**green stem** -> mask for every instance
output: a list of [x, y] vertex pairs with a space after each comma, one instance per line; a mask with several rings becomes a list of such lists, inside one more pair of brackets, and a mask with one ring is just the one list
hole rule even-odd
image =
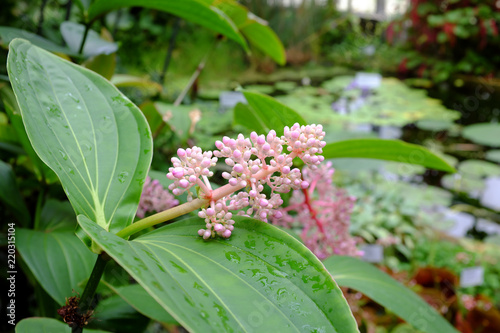
[[207, 199], [194, 199], [194, 200], [161, 212], [147, 217], [132, 224], [118, 232], [116, 235], [123, 238], [126, 238], [133, 234], [157, 224], [165, 222], [172, 219], [183, 215], [200, 208], [208, 204], [209, 200]]
[[[106, 254], [103, 253], [98, 256], [92, 272], [81, 297], [79, 303], [79, 311], [81, 315], [86, 314], [89, 310], [93, 310], [95, 306], [94, 297], [95, 293], [105, 269], [108, 262], [108, 258], [105, 258]], [[81, 333], [83, 330], [83, 328], [77, 327], [72, 329], [72, 333]]]
[[80, 46], [78, 53], [81, 54], [82, 54], [87, 37], [90, 29], [91, 23], [87, 23], [85, 26], [85, 30], [84, 33]]

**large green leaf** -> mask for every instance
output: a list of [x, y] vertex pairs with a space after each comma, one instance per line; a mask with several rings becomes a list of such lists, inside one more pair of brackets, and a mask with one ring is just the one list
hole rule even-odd
[[0, 26], [0, 45], [7, 47], [12, 40], [16, 38], [22, 38], [29, 41], [33, 44], [40, 47], [52, 52], [62, 53], [69, 55], [77, 55], [69, 49], [65, 47], [59, 45], [49, 40], [39, 36], [33, 33], [21, 29], [10, 27]]
[[357, 258], [341, 256], [332, 256], [324, 261], [324, 265], [329, 271], [340, 286], [352, 288], [361, 292], [373, 300], [382, 305], [421, 331], [430, 333], [441, 332], [439, 333], [457, 332], [448, 322], [419, 296], [385, 273], [381, 271], [374, 266]]
[[151, 132], [141, 111], [105, 79], [93, 72], [59, 58], [23, 40], [17, 39], [11, 43], [8, 59], [8, 70], [19, 105], [28, 136], [34, 149], [40, 157], [58, 176], [77, 214], [83, 214], [107, 230], [116, 232], [131, 224], [136, 212], [142, 189], [151, 160], [152, 150]]
[[284, 65], [286, 61], [285, 49], [280, 40], [274, 32], [268, 25], [266, 21], [249, 12], [247, 8], [238, 3], [234, 0], [199, 0], [209, 5], [215, 6], [225, 13], [235, 24], [241, 33], [246, 37], [250, 44], [268, 55], [279, 64]]
[[22, 146], [32, 163], [34, 168], [34, 172], [38, 180], [50, 183], [57, 181], [57, 177], [53, 171], [40, 159], [34, 150], [27, 135], [23, 122], [20, 110], [13, 91], [8, 87], [2, 87], [0, 90], [0, 95], [11, 123]]
[[[278, 135], [282, 135], [285, 126], [291, 126], [295, 123], [298, 123], [302, 125], [306, 124], [305, 120], [297, 113], [292, 109], [288, 107], [269, 96], [256, 92], [242, 91], [248, 103], [248, 108], [250, 108], [251, 116], [246, 114], [245, 118], [248, 122], [250, 117], [255, 118], [251, 123], [260, 124], [260, 126], [265, 126], [267, 131], [274, 129]], [[257, 128], [253, 130], [259, 130]]]
[[31, 218], [20, 191], [17, 185], [14, 173], [10, 165], [0, 160], [0, 201], [4, 202], [8, 206], [19, 221], [21, 225], [25, 226], [29, 226]]
[[82, 293], [83, 289], [79, 285], [89, 277], [96, 259], [96, 255], [90, 251], [74, 234], [74, 229], [76, 225], [76, 217], [68, 202], [63, 203], [49, 200], [44, 207], [41, 214], [41, 230], [33, 230], [20, 228], [16, 230], [17, 237], [16, 242], [17, 248], [23, 259], [37, 280], [44, 289], [55, 301], [61, 305], [65, 304], [65, 298], [74, 295], [73, 290]]
[[177, 324], [177, 321], [151, 296], [147, 292], [143, 287], [137, 284], [127, 285], [129, 286], [115, 287], [109, 285], [110, 288], [140, 313], [156, 321], [167, 323]]
[[[72, 329], [65, 323], [52, 318], [46, 318], [34, 317], [32, 318], [27, 318], [20, 321], [15, 327], [15, 332], [18, 333], [48, 332], [53, 333], [71, 333]], [[107, 331], [88, 329], [83, 330], [87, 333], [108, 333]]]
[[392, 161], [417, 165], [421, 165], [426, 167], [448, 172], [455, 172], [456, 170], [440, 157], [436, 155], [424, 147], [397, 140], [367, 139], [352, 139], [350, 140], [340, 141], [327, 144], [323, 149], [323, 155], [326, 159], [339, 158], [368, 158]]
[[78, 219], [82, 228], [146, 290], [156, 301], [188, 330], [200, 332], [253, 332], [258, 331], [267, 332], [278, 331], [297, 332], [302, 331], [357, 332], [356, 324], [341, 291], [318, 259], [302, 244], [286, 233], [266, 223], [243, 217], [236, 217], [237, 227], [229, 240], [216, 239], [205, 241], [197, 235], [197, 230], [205, 224], [200, 218], [193, 218], [168, 225], [130, 241], [123, 240], [115, 235], [107, 232], [81, 214]]
[[206, 4], [197, 0], [151, 0], [147, 1], [139, 0], [97, 0], [90, 6], [88, 16], [89, 20], [93, 21], [99, 16], [110, 11], [125, 7], [130, 7], [137, 6], [159, 10], [167, 12], [192, 22], [196, 23], [213, 30], [237, 42], [248, 50], [247, 44], [230, 18], [219, 9], [215, 7]]

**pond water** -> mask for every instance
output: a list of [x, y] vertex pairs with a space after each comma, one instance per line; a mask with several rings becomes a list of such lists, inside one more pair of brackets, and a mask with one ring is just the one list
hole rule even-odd
[[[452, 175], [394, 162], [353, 159], [340, 159], [333, 161], [337, 174], [343, 178], [342, 184], [348, 188], [355, 188], [357, 196], [372, 195], [373, 185], [383, 188], [404, 182], [412, 187], [407, 196], [423, 196], [426, 200], [414, 199], [423, 206], [432, 206], [433, 225], [439, 227], [452, 236], [459, 237], [472, 236], [483, 239], [500, 234], [500, 156], [493, 145], [480, 145], [481, 139], [470, 141], [471, 136], [464, 137], [464, 126], [478, 123], [495, 122], [500, 118], [500, 94], [488, 81], [448, 84], [442, 84], [428, 91], [410, 88], [397, 79], [381, 77], [377, 74], [359, 73], [355, 75], [337, 76], [332, 79], [319, 81], [312, 79], [313, 86], [305, 85], [312, 80], [283, 81], [264, 85], [246, 85], [245, 89], [271, 94], [283, 103], [298, 111], [308, 122], [323, 123], [327, 131], [327, 141], [364, 137], [377, 137], [385, 139], [400, 139], [409, 142], [423, 145], [440, 155], [457, 168], [457, 174]], [[225, 109], [242, 100], [242, 95], [237, 93], [225, 93], [220, 96]], [[500, 140], [500, 127], [491, 129], [487, 142]], [[445, 192], [448, 197], [445, 201], [435, 199], [443, 193], [424, 196], [430, 188]], [[409, 209], [409, 204], [393, 198], [397, 209]], [[364, 180], [364, 190], [359, 189], [359, 178]], [[381, 203], [370, 202], [376, 209]], [[478, 130], [483, 137], [486, 131]]]

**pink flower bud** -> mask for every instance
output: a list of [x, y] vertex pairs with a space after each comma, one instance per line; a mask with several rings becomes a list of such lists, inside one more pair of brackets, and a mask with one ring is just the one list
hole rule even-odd
[[186, 151], [184, 149], [180, 148], [177, 150], [177, 154], [179, 157], [183, 157], [186, 156]]
[[236, 164], [233, 168], [234, 171], [238, 173], [242, 173], [244, 170], [243, 166], [240, 164]]
[[225, 238], [229, 238], [231, 235], [231, 231], [227, 229], [222, 233], [222, 236]]
[[190, 184], [189, 181], [186, 180], [186, 179], [182, 179], [179, 181], [179, 185], [183, 188], [188, 188]]
[[180, 167], [177, 167], [172, 170], [172, 172], [173, 176], [179, 179], [183, 177], [184, 175], [184, 169]]

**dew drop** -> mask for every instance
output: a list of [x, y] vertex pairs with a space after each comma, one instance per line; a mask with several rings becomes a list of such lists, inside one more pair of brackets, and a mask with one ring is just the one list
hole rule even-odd
[[226, 252], [225, 255], [228, 260], [235, 263], [239, 263], [241, 259], [239, 255], [235, 252], [231, 252]]
[[128, 172], [121, 172], [118, 176], [118, 180], [120, 183], [124, 183], [126, 180], [129, 174]]
[[60, 150], [59, 149], [59, 154], [60, 152], [61, 156], [65, 161], [68, 160], [68, 156], [67, 155], [64, 151]]

